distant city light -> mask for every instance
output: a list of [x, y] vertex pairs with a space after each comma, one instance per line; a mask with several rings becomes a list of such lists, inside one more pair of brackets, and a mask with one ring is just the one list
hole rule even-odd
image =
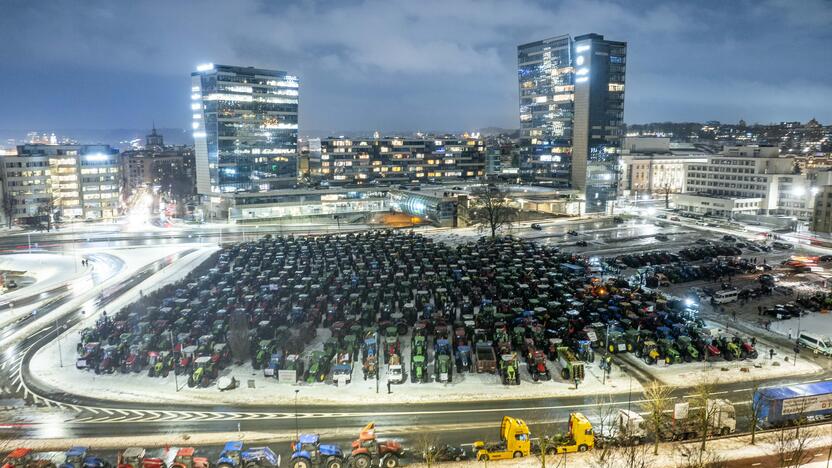
[[197, 71], [201, 72], [208, 71], [212, 70], [214, 67], [213, 63], [207, 63], [205, 64], [201, 64], [197, 66]]
[[574, 81], [577, 83], [582, 83], [588, 81], [588, 77], [586, 76], [581, 76], [583, 77], [579, 77]]
[[575, 48], [575, 49], [578, 53], [590, 50], [591, 46], [589, 45], [580, 45]]
[[101, 153], [97, 153], [93, 154], [85, 155], [84, 159], [88, 161], [95, 161], [99, 162], [101, 161], [105, 161], [109, 159], [109, 156]]

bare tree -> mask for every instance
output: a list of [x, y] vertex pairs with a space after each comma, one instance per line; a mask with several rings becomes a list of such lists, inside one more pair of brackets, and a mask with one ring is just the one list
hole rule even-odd
[[678, 451], [678, 459], [674, 465], [678, 468], [724, 468], [728, 465], [723, 458], [717, 453], [710, 451], [703, 451], [698, 445], [680, 445]]
[[475, 188], [471, 193], [472, 199], [469, 206], [469, 217], [472, 222], [478, 222], [488, 227], [491, 233], [491, 237], [495, 238], [498, 231], [506, 226], [510, 226], [511, 222], [516, 219], [518, 210], [510, 205], [508, 194], [495, 186], [488, 185]]
[[694, 412], [694, 426], [700, 437], [700, 448], [698, 453], [701, 457], [706, 454], [706, 445], [707, 439], [715, 423], [715, 419], [720, 408], [718, 405], [712, 404], [711, 400], [716, 382], [703, 377], [696, 385], [690, 402], [692, 407], [700, 409]]
[[775, 439], [773, 445], [774, 451], [773, 455], [776, 457], [779, 467], [784, 468], [796, 468], [805, 464], [813, 457], [809, 447], [814, 438], [814, 432], [809, 428], [804, 428], [801, 432], [801, 427], [805, 422], [805, 418], [801, 417], [795, 421], [793, 428], [783, 428], [776, 433]]
[[669, 184], [665, 184], [661, 189], [661, 193], [664, 195], [665, 201], [665, 208], [668, 209], [670, 208], [669, 204], [670, 196], [671, 192], [672, 194], [672, 190]]
[[606, 436], [609, 430], [617, 410], [612, 404], [613, 399], [611, 394], [607, 393], [608, 394], [600, 394], [595, 396], [593, 410], [594, 415], [598, 421], [596, 433], [595, 435]]
[[241, 363], [247, 360], [250, 352], [249, 343], [249, 333], [248, 318], [246, 312], [241, 308], [236, 308], [231, 314], [227, 337], [233, 358], [236, 363]]
[[760, 382], [754, 381], [750, 390], [750, 395], [751, 403], [749, 407], [750, 432], [751, 436], [750, 441], [750, 445], [755, 445], [757, 428], [760, 420], [760, 414], [765, 400], [761, 398], [757, 399], [755, 397], [760, 388]]
[[421, 456], [427, 468], [430, 468], [439, 461], [439, 440], [437, 436], [430, 432], [421, 432], [416, 438], [414, 442], [414, 449], [418, 457]]
[[13, 218], [15, 209], [15, 200], [8, 192], [4, 194], [3, 193], [2, 208], [8, 228], [12, 227]]
[[648, 430], [654, 439], [654, 445], [653, 454], [657, 455], [660, 441], [665, 423], [665, 412], [669, 410], [671, 403], [670, 397], [672, 388], [657, 381], [653, 381], [645, 387], [644, 394], [644, 403], [642, 403], [642, 407], [647, 414], [646, 423]]

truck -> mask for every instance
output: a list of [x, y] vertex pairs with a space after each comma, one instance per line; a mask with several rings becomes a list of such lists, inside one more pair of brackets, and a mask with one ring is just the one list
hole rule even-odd
[[804, 384], [786, 385], [775, 387], [763, 388], [756, 391], [753, 398], [754, 408], [759, 408], [758, 417], [758, 425], [762, 428], [781, 427], [808, 418], [824, 418], [832, 416], [832, 382], [821, 382]]
[[491, 344], [487, 342], [478, 342], [476, 345], [476, 369], [477, 373], [495, 373], [497, 368], [497, 360], [495, 352]]
[[338, 445], [320, 444], [320, 438], [318, 434], [300, 434], [298, 441], [291, 444], [292, 455], [291, 462], [292, 468], [315, 468], [319, 467], [332, 468], [341, 468], [345, 465], [344, 454]]
[[581, 412], [570, 413], [568, 424], [568, 429], [566, 433], [562, 433], [551, 437], [546, 436], [540, 440], [540, 450], [545, 451], [545, 453], [551, 455], [563, 453], [584, 452], [594, 447], [595, 443], [595, 434], [591, 423]]
[[[661, 425], [659, 437], [661, 441], [673, 441], [694, 439], [702, 436], [699, 416], [692, 416], [689, 402], [675, 404], [672, 414]], [[633, 411], [620, 409], [614, 420], [608, 437], [623, 445], [635, 445], [643, 443], [648, 439], [648, 426], [642, 415]], [[736, 431], [736, 416], [733, 404], [726, 399], [714, 399], [707, 402], [706, 409], [709, 417], [707, 435], [726, 435]]]
[[524, 420], [508, 416], [504, 416], [501, 423], [498, 442], [474, 441], [473, 447], [477, 461], [485, 461], [524, 457], [529, 455], [531, 451], [531, 435], [528, 427]]

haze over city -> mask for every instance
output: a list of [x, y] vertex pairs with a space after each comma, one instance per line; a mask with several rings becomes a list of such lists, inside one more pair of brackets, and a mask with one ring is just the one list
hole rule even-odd
[[762, 122], [817, 119], [830, 122], [832, 58], [828, 46], [832, 16], [825, 0], [709, 1], [452, 1], [341, 1], [129, 2], [92, 1], [79, 8], [75, 1], [3, 2], [0, 29], [4, 108], [15, 110], [0, 115], [0, 128], [13, 130], [147, 128], [153, 120], [158, 127], [189, 128], [189, 73], [201, 62], [240, 64], [284, 70], [299, 76], [303, 94], [299, 125], [302, 131], [407, 131], [426, 130], [459, 131], [492, 126], [517, 128], [516, 45], [556, 34], [601, 31], [610, 38], [625, 37], [630, 47], [625, 123], [708, 120]]

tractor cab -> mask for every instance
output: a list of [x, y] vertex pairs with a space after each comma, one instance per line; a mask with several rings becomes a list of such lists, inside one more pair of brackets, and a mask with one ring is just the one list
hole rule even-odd
[[10, 452], [3, 461], [2, 468], [26, 468], [28, 464], [32, 462], [33, 456], [33, 451], [29, 448], [17, 448]]
[[241, 441], [230, 441], [225, 444], [217, 462], [217, 467], [235, 467], [240, 466], [241, 460], [241, 455], [243, 444]]
[[[210, 464], [207, 458], [203, 457], [194, 457], [195, 449], [192, 447], [179, 448], [175, 453], [176, 454], [172, 462], [168, 464], [168, 468], [209, 468]], [[241, 446], [242, 444], [238, 442]]]
[[136, 447], [131, 447], [124, 450], [120, 457], [118, 468], [163, 468], [166, 466], [164, 462], [161, 458], [145, 458], [146, 452], [144, 448]]

